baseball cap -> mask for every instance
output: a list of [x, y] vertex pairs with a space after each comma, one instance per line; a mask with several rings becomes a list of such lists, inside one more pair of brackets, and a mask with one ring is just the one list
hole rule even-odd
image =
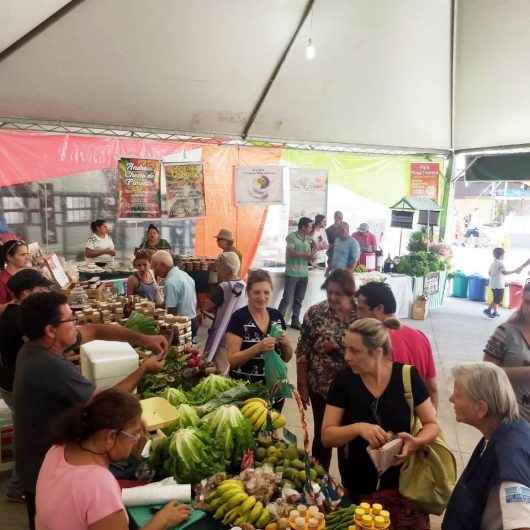
[[16, 296], [17, 296], [25, 290], [30, 290], [39, 287], [44, 287], [49, 288], [53, 286], [53, 283], [36, 270], [27, 268], [29, 269], [23, 269], [14, 274], [8, 281], [7, 284], [8, 289]]
[[361, 223], [358, 228], [359, 231], [365, 232], [369, 231], [369, 227], [368, 223]]

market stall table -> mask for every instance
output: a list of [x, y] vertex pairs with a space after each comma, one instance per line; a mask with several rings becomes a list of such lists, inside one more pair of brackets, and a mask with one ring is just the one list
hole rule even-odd
[[[401, 319], [410, 318], [411, 307], [413, 302], [413, 284], [411, 276], [387, 274], [376, 272], [368, 272], [366, 273], [354, 273], [355, 284], [357, 288], [366, 283], [373, 281], [386, 281], [390, 286], [396, 299], [397, 308], [396, 316]], [[326, 292], [320, 288], [325, 280], [325, 270], [318, 268], [309, 269], [308, 285], [306, 295], [302, 304], [301, 315], [303, 315], [311, 306], [319, 303], [326, 299]], [[285, 267], [266, 267], [265, 270], [270, 273], [273, 284], [273, 291], [271, 303], [272, 307], [278, 307], [282, 297], [285, 280]], [[285, 317], [289, 323], [290, 309]]]

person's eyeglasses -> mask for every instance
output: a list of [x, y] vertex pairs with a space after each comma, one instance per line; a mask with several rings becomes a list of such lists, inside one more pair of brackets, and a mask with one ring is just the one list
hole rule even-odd
[[122, 430], [123, 431], [119, 431], [119, 434], [122, 434], [131, 440], [132, 440], [136, 443], [138, 443], [140, 440], [142, 436], [142, 434], [139, 434], [135, 435]]
[[76, 322], [76, 319], [74, 318], [69, 318], [71, 319], [58, 320], [54, 321], [53, 324], [53, 325], [57, 326], [63, 323]]

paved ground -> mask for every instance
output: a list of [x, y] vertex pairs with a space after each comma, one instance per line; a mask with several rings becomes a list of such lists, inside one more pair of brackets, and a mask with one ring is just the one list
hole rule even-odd
[[[482, 359], [482, 348], [499, 321], [486, 318], [482, 313], [483, 305], [455, 299], [449, 299], [444, 307], [430, 314], [426, 321], [408, 321], [410, 325], [417, 327], [426, 333], [432, 341], [438, 369], [438, 382], [440, 390], [440, 398], [439, 419], [450, 447], [455, 453], [460, 472], [466, 463], [479, 438], [478, 432], [464, 425], [455, 423], [452, 407], [448, 400], [452, 389], [451, 374], [451, 367], [460, 362], [478, 360]], [[27, 530], [25, 510], [23, 506], [6, 503], [3, 497], [7, 474], [0, 474], [0, 526], [1, 530]], [[289, 428], [301, 437], [300, 423], [296, 408], [293, 403], [287, 403], [286, 410]], [[289, 364], [290, 378], [294, 381], [296, 377], [294, 362]], [[335, 458], [332, 464], [332, 472], [338, 476]], [[433, 519], [433, 530], [439, 529], [439, 521]], [[297, 332], [289, 330], [294, 343], [297, 338]], [[506, 310], [501, 320], [508, 316]], [[307, 416], [311, 422], [311, 413]]]

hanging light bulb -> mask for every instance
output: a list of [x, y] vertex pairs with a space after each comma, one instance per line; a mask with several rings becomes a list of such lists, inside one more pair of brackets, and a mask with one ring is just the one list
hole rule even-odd
[[314, 59], [316, 55], [316, 51], [315, 47], [312, 43], [312, 39], [310, 38], [309, 37], [305, 52], [306, 58], [308, 60], [312, 60]]

